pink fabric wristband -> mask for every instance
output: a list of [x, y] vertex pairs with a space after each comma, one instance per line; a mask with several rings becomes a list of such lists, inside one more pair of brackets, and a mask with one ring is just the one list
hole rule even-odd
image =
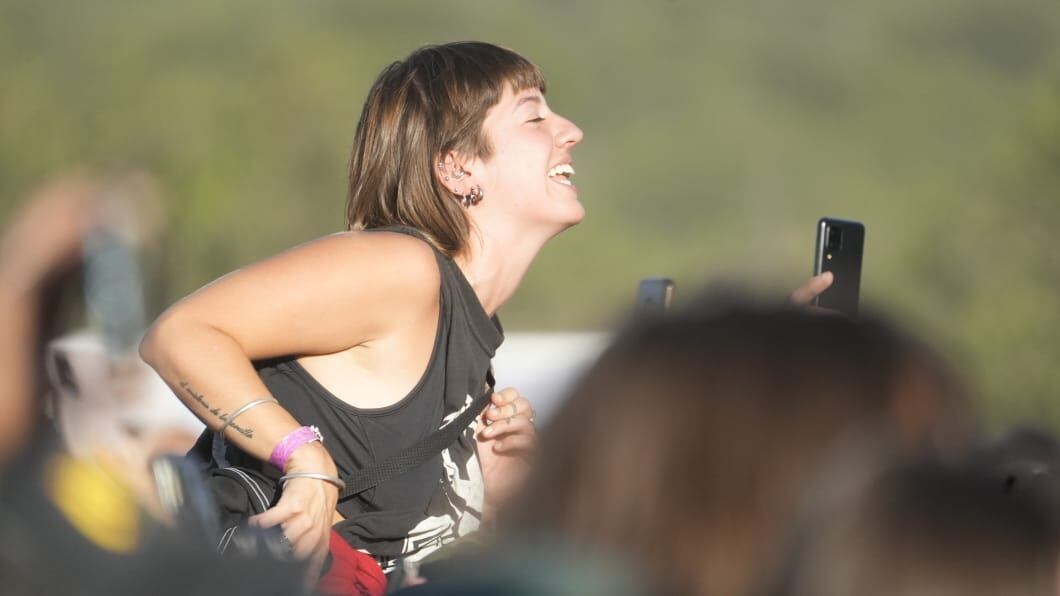
[[315, 441], [323, 442], [323, 438], [318, 428], [314, 426], [302, 426], [289, 433], [276, 445], [269, 458], [269, 462], [278, 468], [279, 470], [284, 471], [287, 461], [297, 448], [307, 443]]

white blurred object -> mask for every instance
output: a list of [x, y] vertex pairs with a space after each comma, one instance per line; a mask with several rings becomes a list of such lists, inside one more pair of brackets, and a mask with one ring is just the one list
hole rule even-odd
[[552, 333], [508, 333], [493, 360], [497, 388], [514, 387], [533, 404], [539, 424], [546, 422], [556, 410], [585, 369], [593, 363], [610, 342], [610, 334], [599, 332], [556, 332]]
[[50, 385], [49, 412], [63, 440], [75, 455], [88, 456], [100, 451], [117, 451], [136, 444], [148, 444], [161, 435], [183, 432], [193, 437], [202, 431], [203, 425], [172, 393], [157, 374], [135, 354], [119, 357], [109, 356], [102, 336], [92, 331], [82, 330], [61, 337], [49, 343], [45, 357]]

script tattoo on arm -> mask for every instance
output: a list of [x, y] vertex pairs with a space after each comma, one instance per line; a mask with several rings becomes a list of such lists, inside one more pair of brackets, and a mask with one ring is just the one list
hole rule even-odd
[[[192, 388], [187, 382], [182, 380], [179, 386], [207, 411], [219, 419], [223, 422], [228, 421], [228, 414], [223, 412], [218, 407], [211, 407], [202, 394]], [[253, 438], [254, 433], [252, 429], [241, 426], [232, 421], [228, 426], [235, 430], [247, 438]]]

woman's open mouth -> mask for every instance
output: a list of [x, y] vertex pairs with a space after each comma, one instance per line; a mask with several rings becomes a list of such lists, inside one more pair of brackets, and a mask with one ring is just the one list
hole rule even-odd
[[566, 186], [572, 186], [572, 182], [570, 178], [576, 172], [570, 164], [559, 164], [550, 169], [547, 174], [548, 178], [553, 181]]

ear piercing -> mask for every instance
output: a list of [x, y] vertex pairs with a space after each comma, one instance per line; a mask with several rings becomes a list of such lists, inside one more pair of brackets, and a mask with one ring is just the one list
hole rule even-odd
[[[461, 203], [466, 207], [470, 207], [478, 204], [484, 198], [485, 194], [481, 187], [477, 185], [468, 189], [468, 194], [462, 194], [458, 187], [454, 191], [460, 198]], [[439, 170], [443, 172], [443, 178], [447, 183], [451, 180], [459, 181], [469, 174], [461, 169], [457, 169], [450, 175], [444, 175], [445, 169], [445, 162], [439, 160], [438, 165]]]
[[[458, 169], [451, 175], [444, 175], [444, 181], [450, 181], [451, 177], [454, 180], [461, 180], [467, 174], [462, 170]], [[445, 171], [445, 162], [438, 162], [439, 169], [443, 172]]]
[[469, 194], [465, 195], [462, 195], [461, 202], [466, 207], [470, 207], [478, 204], [484, 197], [484, 192], [481, 187], [476, 185], [469, 189]]

